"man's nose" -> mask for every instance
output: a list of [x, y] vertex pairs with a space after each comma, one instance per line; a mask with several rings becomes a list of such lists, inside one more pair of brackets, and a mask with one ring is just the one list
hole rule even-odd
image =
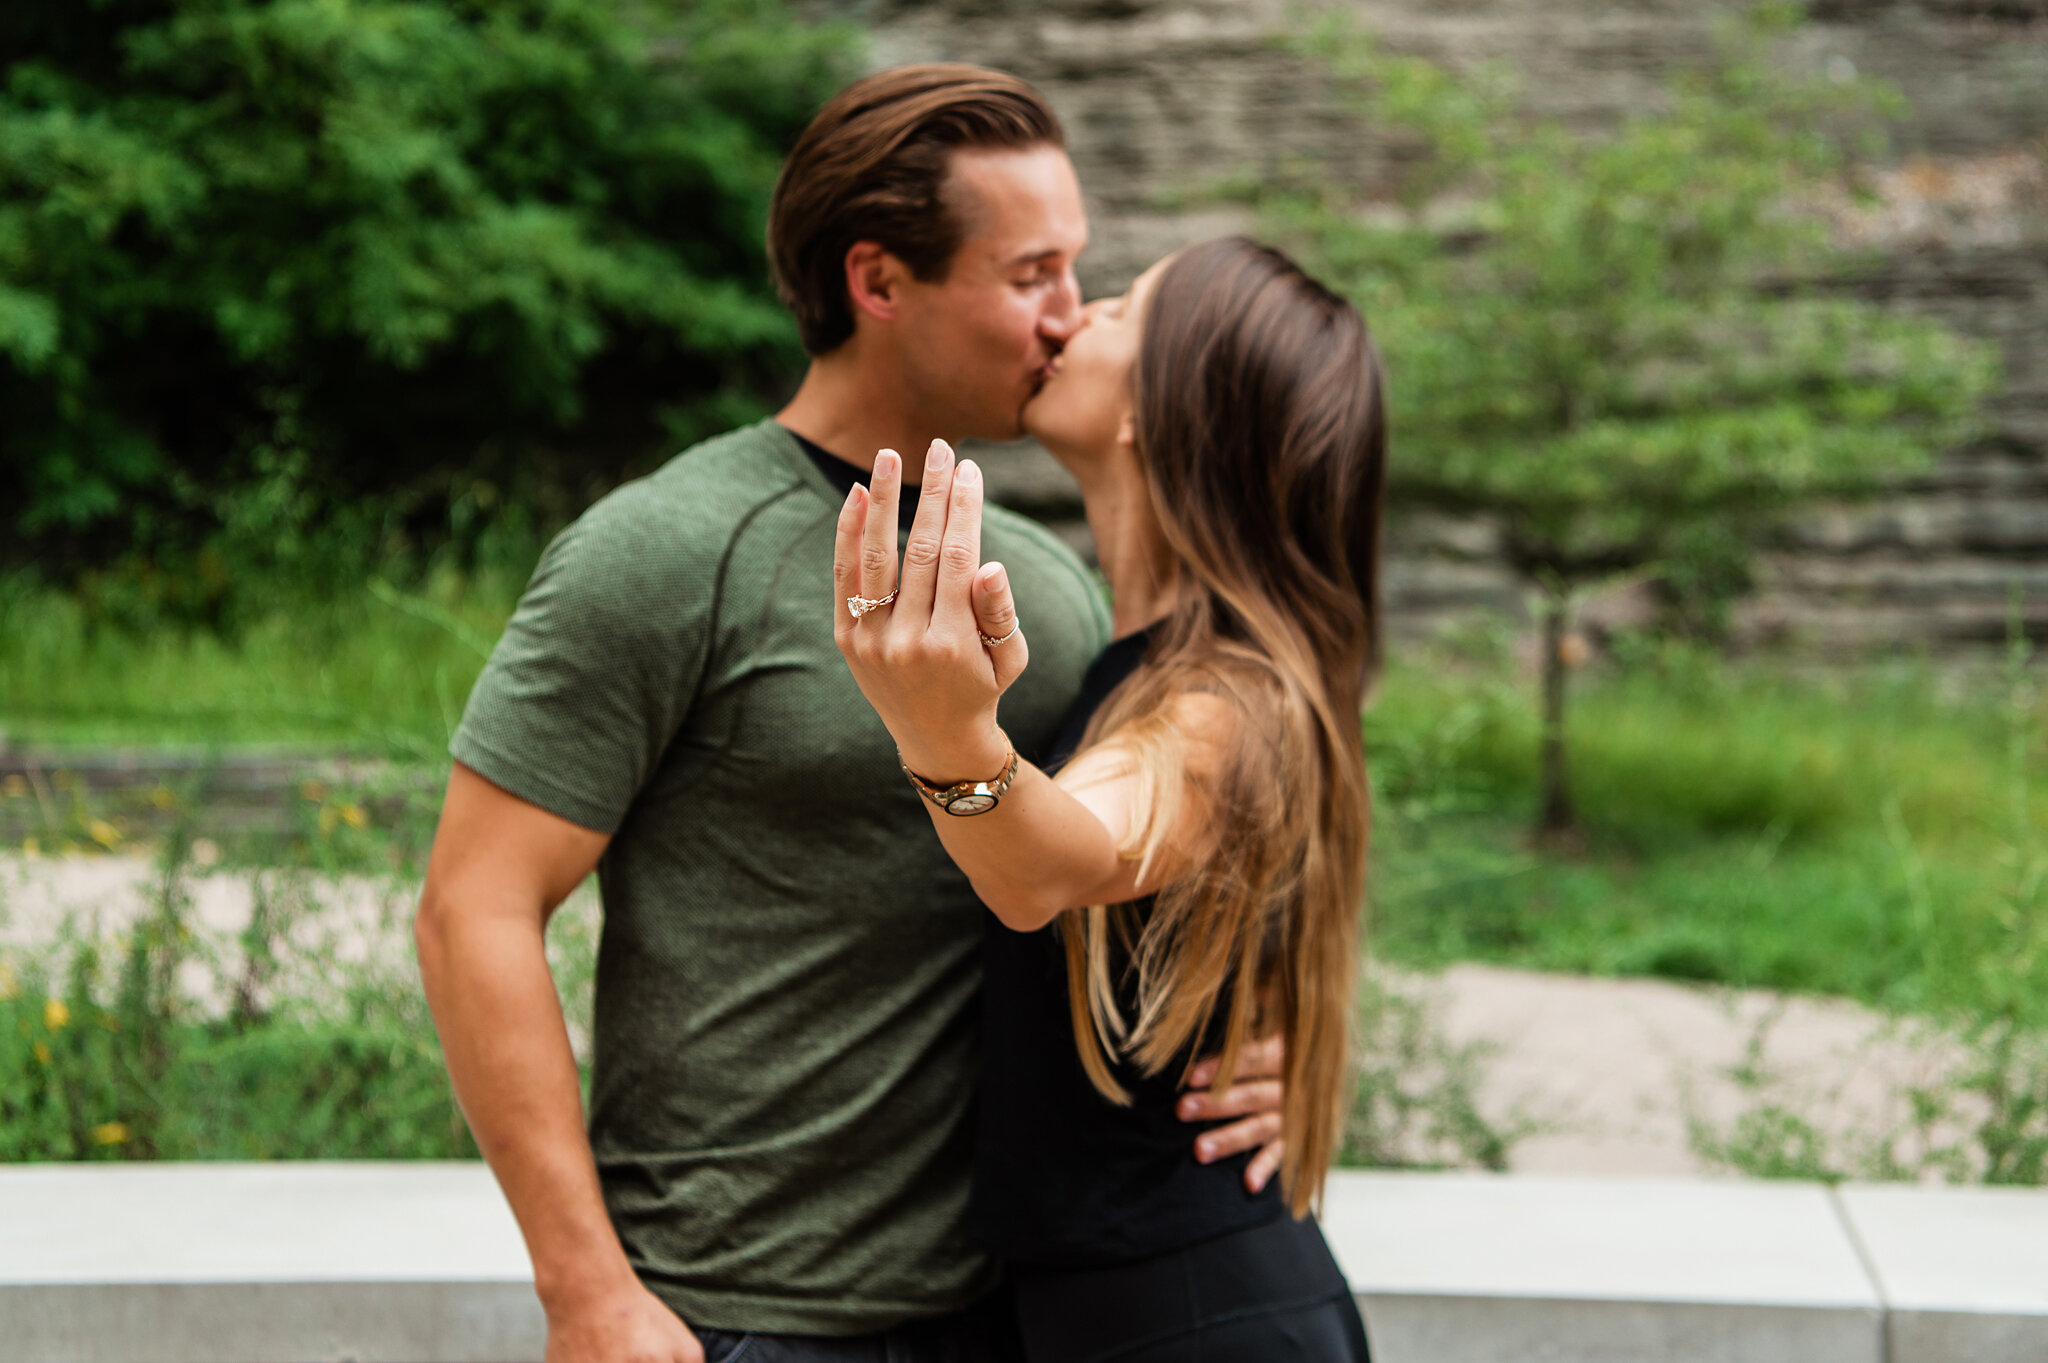
[[1060, 284], [1052, 293], [1041, 319], [1040, 331], [1045, 338], [1062, 346], [1087, 323], [1088, 315], [1081, 302], [1078, 282], [1072, 270], [1068, 269], [1064, 274]]

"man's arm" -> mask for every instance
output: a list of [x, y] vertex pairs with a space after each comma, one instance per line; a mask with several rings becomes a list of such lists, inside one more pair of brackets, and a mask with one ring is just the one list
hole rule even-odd
[[548, 1363], [702, 1363], [702, 1350], [687, 1328], [637, 1281], [608, 1218], [585, 1128], [576, 1063], [544, 951], [545, 926], [555, 909], [594, 868], [610, 839], [520, 800], [458, 763], [451, 776], [414, 930], [423, 981], [460, 1106], [522, 1229], [534, 1268], [536, 1290], [548, 1315]]

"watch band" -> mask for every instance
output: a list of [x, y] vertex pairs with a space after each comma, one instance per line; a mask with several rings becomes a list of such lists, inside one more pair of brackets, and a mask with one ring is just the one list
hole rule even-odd
[[1020, 764], [1018, 755], [1012, 743], [1004, 770], [994, 780], [961, 782], [942, 788], [935, 787], [913, 772], [903, 760], [899, 750], [899, 765], [917, 790], [925, 799], [950, 815], [965, 817], [985, 813], [994, 808], [1013, 783]]

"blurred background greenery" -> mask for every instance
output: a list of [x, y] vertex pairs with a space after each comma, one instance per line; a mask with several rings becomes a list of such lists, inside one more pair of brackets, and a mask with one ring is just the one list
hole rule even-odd
[[30, 570], [108, 623], [240, 625], [270, 606], [269, 589], [319, 592], [392, 562], [416, 568], [435, 555], [519, 571], [538, 539], [600, 491], [680, 445], [758, 414], [800, 358], [792, 325], [767, 286], [760, 227], [781, 150], [850, 68], [846, 31], [794, 23], [773, 0], [709, 0], [667, 10], [657, 37], [612, 2], [172, 3], [14, 3], [0, 19], [0, 275], [0, 504], [9, 522], [0, 567]]
[[[161, 870], [149, 913], [115, 939], [79, 935], [0, 961], [0, 1158], [467, 1153], [410, 977], [376, 971], [324, 998], [198, 1011], [175, 985], [196, 944], [184, 891], [196, 838], [227, 867], [410, 882], [430, 839], [448, 734], [542, 544], [587, 502], [701, 435], [769, 411], [802, 362], [763, 266], [760, 225], [779, 156], [817, 103], [869, 60], [859, 26], [764, 0], [93, 0], [17, 0], [0, 15], [0, 739], [56, 771], [70, 752], [180, 748], [197, 753], [190, 785], [143, 802], [12, 778], [0, 790], [0, 829], [23, 856], [149, 853]], [[2048, 709], [2017, 589], [2004, 642], [1958, 657], [1908, 651], [1851, 661], [1728, 649], [1727, 611], [1785, 511], [1892, 487], [1980, 437], [2000, 372], [1996, 347], [1843, 286], [1853, 260], [1814, 211], [1902, 105], [1893, 91], [1780, 61], [1805, 31], [1795, 8], [1736, 10], [1709, 54], [1667, 80], [1662, 101], [1598, 135], [1533, 116], [1512, 74], [1397, 55], [1326, 12], [1293, 15], [1273, 44], [1313, 64], [1394, 167], [1370, 188], [1314, 160], [1186, 190], [1182, 204], [1231, 204], [1362, 303], [1384, 350], [1397, 398], [1396, 522], [1430, 511], [1490, 513], [1531, 610], [1472, 616], [1404, 644], [1364, 722], [1377, 799], [1371, 917], [1379, 956], [1416, 969], [1469, 960], [1840, 995], [1977, 1034], [2048, 1034]], [[374, 773], [240, 831], [209, 826], [204, 754], [253, 746], [375, 759]], [[2023, 1073], [2002, 1115], [2035, 1156], [1982, 1165], [2038, 1181], [2048, 1141], [2048, 1071]], [[1505, 1148], [1452, 1083], [1456, 1157], [1493, 1164]], [[1586, 603], [1619, 586], [1651, 601], [1626, 627], [1582, 631]], [[285, 940], [262, 925], [222, 950], [259, 974]], [[1402, 1056], [1421, 1044], [1382, 1008]], [[1371, 1132], [1353, 1154], [1391, 1159]]]

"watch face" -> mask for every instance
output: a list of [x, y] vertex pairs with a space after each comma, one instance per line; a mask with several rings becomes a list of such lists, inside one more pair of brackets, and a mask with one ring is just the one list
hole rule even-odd
[[947, 813], [958, 816], [966, 816], [980, 814], [994, 807], [998, 798], [988, 793], [973, 793], [960, 796], [948, 802], [945, 806]]

